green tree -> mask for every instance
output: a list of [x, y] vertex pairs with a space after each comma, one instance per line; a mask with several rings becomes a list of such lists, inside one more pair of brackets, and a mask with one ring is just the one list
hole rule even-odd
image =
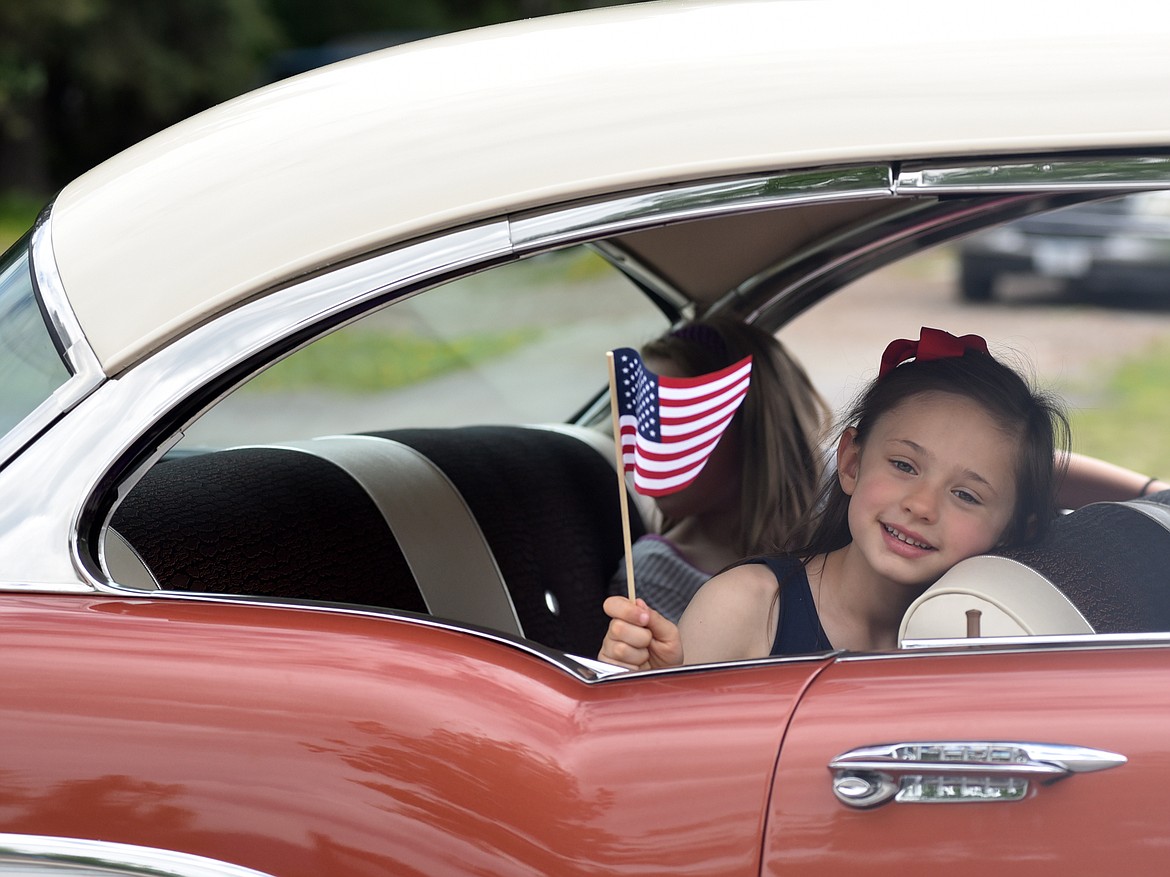
[[92, 5], [91, 0], [30, 0], [26, 2], [9, 0], [0, 5], [0, 180], [8, 189], [14, 186], [29, 192], [38, 192], [48, 185], [47, 168], [41, 159], [47, 143], [44, 133], [44, 99], [48, 89], [48, 73], [44, 59], [53, 46], [56, 34], [85, 22]]
[[317, 0], [268, 0], [271, 10], [292, 44], [303, 47], [319, 45], [328, 41], [361, 33], [407, 31], [446, 32], [512, 20], [599, 6], [618, 5], [638, 0], [346, 0], [325, 4]]
[[263, 62], [280, 43], [280, 33], [262, 0], [34, 0], [6, 0], [0, 4], [0, 187], [44, 193], [131, 143], [193, 112], [235, 95], [257, 83]]
[[[312, 48], [337, 39], [373, 34], [373, 40], [345, 49], [350, 52], [401, 39], [592, 6], [614, 5], [628, 0], [336, 0], [327, 4], [318, 0], [0, 0], [0, 190], [43, 198], [64, 183], [118, 151], [172, 123], [278, 76], [271, 58], [281, 48]], [[309, 65], [330, 59], [327, 52], [310, 58]]]

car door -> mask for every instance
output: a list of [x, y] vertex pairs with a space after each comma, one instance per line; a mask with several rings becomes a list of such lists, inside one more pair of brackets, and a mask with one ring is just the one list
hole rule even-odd
[[1165, 641], [1100, 644], [908, 652], [885, 656], [841, 658], [817, 677], [798, 706], [782, 749], [765, 838], [764, 874], [838, 875], [862, 865], [872, 873], [975, 875], [1103, 873], [1162, 873], [1167, 839], [1163, 793], [1170, 778], [1165, 728], [1170, 717], [1170, 652]]

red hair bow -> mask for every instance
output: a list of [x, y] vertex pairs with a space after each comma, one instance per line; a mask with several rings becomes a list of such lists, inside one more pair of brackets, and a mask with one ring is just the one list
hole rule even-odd
[[889, 343], [883, 354], [879, 371], [879, 380], [899, 365], [911, 359], [921, 362], [958, 357], [962, 357], [967, 351], [975, 351], [990, 356], [985, 339], [978, 335], [970, 334], [958, 337], [939, 329], [922, 327], [920, 331], [920, 340], [897, 339]]

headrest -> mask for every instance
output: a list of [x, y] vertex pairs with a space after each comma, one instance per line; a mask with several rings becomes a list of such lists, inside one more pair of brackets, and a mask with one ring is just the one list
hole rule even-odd
[[1138, 500], [1093, 503], [1054, 519], [1043, 538], [998, 552], [1040, 572], [1073, 602], [1097, 633], [1117, 633], [1164, 632], [1170, 630], [1170, 590], [1167, 586], [1167, 571], [1170, 567], [1170, 490]]
[[968, 610], [978, 610], [978, 635], [986, 637], [1041, 635], [1090, 634], [1095, 631], [1070, 600], [1040, 573], [1019, 562], [1005, 557], [982, 555], [969, 558], [957, 564], [912, 603], [905, 614], [899, 632], [899, 641], [929, 639], [968, 637]]

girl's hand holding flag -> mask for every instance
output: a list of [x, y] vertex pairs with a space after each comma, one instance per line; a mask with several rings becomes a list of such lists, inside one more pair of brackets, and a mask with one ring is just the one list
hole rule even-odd
[[643, 599], [631, 600], [618, 596], [611, 596], [605, 600], [604, 609], [611, 619], [608, 632], [598, 657], [601, 661], [634, 670], [676, 666], [683, 660], [681, 639], [676, 625], [648, 606]]

